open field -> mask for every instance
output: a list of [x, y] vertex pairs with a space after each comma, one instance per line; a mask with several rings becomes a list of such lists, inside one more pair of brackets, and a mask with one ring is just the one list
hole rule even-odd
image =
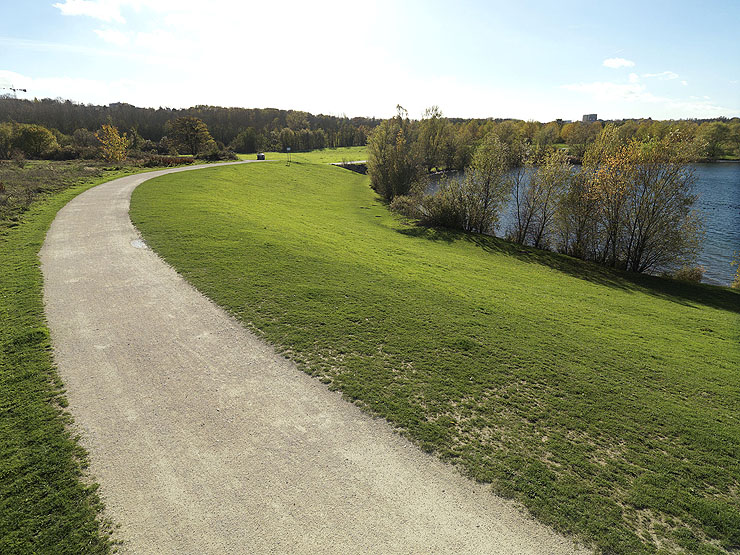
[[740, 548], [740, 377], [740, 294], [725, 288], [689, 285], [652, 277], [621, 274], [573, 259], [513, 245], [493, 238], [421, 229], [401, 223], [387, 211], [367, 185], [367, 178], [338, 168], [305, 164], [272, 164], [212, 169], [158, 178], [137, 188], [132, 199], [132, 217], [150, 245], [199, 289], [274, 344], [320, 380], [393, 423], [405, 435], [478, 480], [492, 483], [495, 491], [522, 500], [536, 517], [564, 532], [574, 533], [609, 553], [651, 552], [659, 549], [708, 553]]
[[[98, 519], [100, 507], [95, 486], [84, 484], [85, 454], [66, 427], [70, 419], [62, 409], [66, 404], [63, 387], [54, 369], [42, 303], [42, 281], [38, 256], [46, 231], [59, 209], [75, 195], [101, 182], [125, 175], [132, 171], [104, 170], [94, 165], [40, 162], [30, 164], [24, 169], [9, 167], [0, 168], [0, 177], [6, 184], [6, 190], [23, 195], [22, 202], [14, 203], [12, 197], [0, 225], [0, 553], [107, 553], [111, 548], [107, 532]], [[28, 198], [23, 191], [27, 188], [34, 189]]]
[[[348, 147], [330, 148], [305, 152], [291, 152], [291, 158], [292, 162], [298, 162], [322, 164], [327, 164], [345, 161], [350, 161], [365, 160], [367, 156], [367, 151], [365, 146], [360, 147]], [[267, 160], [287, 161], [287, 153], [283, 152], [265, 152]], [[243, 160], [246, 159], [250, 160], [256, 158], [256, 154], [239, 154], [238, 157]]]

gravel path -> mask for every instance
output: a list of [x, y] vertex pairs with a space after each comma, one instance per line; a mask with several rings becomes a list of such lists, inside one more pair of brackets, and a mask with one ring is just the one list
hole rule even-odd
[[126, 177], [95, 187], [72, 200], [55, 218], [41, 253], [46, 311], [54, 346], [54, 354], [84, 446], [90, 451], [92, 477], [100, 483], [108, 517], [118, 524], [124, 553], [574, 553], [574, 545], [524, 515], [515, 504], [500, 499], [399, 437], [384, 421], [373, 419], [293, 366], [195, 290], [142, 243], [128, 216], [130, 193], [140, 182], [181, 168]]

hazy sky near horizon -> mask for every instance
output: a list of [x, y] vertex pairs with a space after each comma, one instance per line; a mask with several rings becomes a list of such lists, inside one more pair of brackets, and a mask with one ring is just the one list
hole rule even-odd
[[250, 107], [272, 107], [338, 115], [388, 117], [400, 103], [418, 118], [425, 107], [437, 104], [450, 117], [510, 117], [535, 120], [578, 119], [585, 113], [597, 113], [602, 118], [652, 117], [656, 119], [728, 116], [740, 116], [740, 0], [608, 1], [401, 1], [353, 2], [349, 1], [139, 0], [0, 0], [0, 87], [28, 88], [19, 98], [63, 98], [86, 103], [126, 102], [140, 106], [186, 107], [199, 104]]

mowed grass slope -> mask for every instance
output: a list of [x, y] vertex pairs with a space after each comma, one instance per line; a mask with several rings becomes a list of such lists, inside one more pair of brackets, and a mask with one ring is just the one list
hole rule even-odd
[[384, 417], [424, 448], [454, 463], [474, 479], [492, 483], [497, 492], [520, 499], [539, 519], [566, 533], [574, 533], [609, 553], [638, 553], [658, 550], [711, 553], [740, 547], [740, 294], [727, 289], [617, 273], [574, 259], [512, 245], [494, 238], [422, 229], [404, 224], [392, 216], [369, 188], [367, 178], [339, 168], [318, 165], [272, 163], [211, 169], [162, 177], [140, 186], [133, 195], [132, 218], [150, 245], [202, 291], [298, 362], [300, 366], [369, 410]]
[[[358, 147], [342, 147], [322, 149], [306, 152], [291, 152], [290, 157], [291, 161], [297, 163], [309, 163], [326, 164], [337, 163], [345, 161], [367, 160], [367, 151], [365, 146]], [[265, 152], [266, 159], [270, 160], [287, 162], [288, 158], [288, 152], [271, 152]], [[256, 154], [238, 154], [239, 159], [253, 160], [256, 159]]]

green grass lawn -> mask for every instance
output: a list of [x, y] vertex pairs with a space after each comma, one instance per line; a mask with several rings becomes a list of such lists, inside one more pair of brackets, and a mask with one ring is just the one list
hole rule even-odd
[[413, 227], [393, 217], [368, 186], [368, 178], [336, 167], [307, 163], [225, 167], [161, 177], [140, 186], [133, 195], [132, 218], [150, 245], [198, 288], [318, 378], [368, 410], [389, 420], [405, 435], [478, 481], [491, 483], [495, 491], [521, 500], [537, 518], [566, 533], [574, 534], [609, 553], [638, 553], [658, 550], [708, 553], [740, 548], [740, 295], [729, 289], [619, 273], [578, 260], [518, 246], [494, 238]]
[[[291, 158], [292, 162], [301, 162], [308, 163], [327, 164], [348, 161], [366, 160], [367, 156], [367, 151], [365, 146], [360, 147], [346, 147], [330, 148], [305, 152], [291, 152]], [[287, 161], [287, 152], [265, 152], [267, 160], [272, 160]], [[239, 154], [238, 157], [243, 160], [252, 160], [256, 158], [256, 154]]]
[[47, 230], [59, 209], [77, 194], [94, 185], [133, 172], [129, 170], [104, 171], [83, 162], [76, 171], [67, 163], [39, 163], [30, 163], [23, 170], [6, 168], [0, 174], [7, 182], [6, 190], [21, 191], [26, 185], [34, 187], [31, 204], [9, 204], [0, 222], [0, 554], [50, 553], [107, 553], [111, 550], [110, 529], [99, 520], [101, 507], [95, 485], [86, 483], [84, 472], [86, 456], [67, 426], [71, 420], [63, 408], [66, 404], [62, 385], [54, 368], [43, 309], [41, 276], [38, 255]]

